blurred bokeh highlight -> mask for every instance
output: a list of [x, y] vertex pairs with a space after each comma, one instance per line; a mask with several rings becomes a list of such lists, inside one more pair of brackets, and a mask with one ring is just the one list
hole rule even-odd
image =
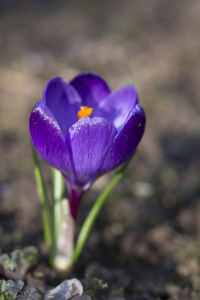
[[[35, 103], [41, 99], [46, 82], [53, 76], [60, 76], [69, 81], [80, 71], [91, 71], [99, 74], [106, 80], [112, 89], [116, 89], [127, 84], [134, 84], [138, 90], [140, 101], [146, 112], [147, 124], [144, 137], [124, 179], [116, 190], [99, 218], [83, 255], [87, 259], [96, 260], [94, 248], [98, 248], [99, 244], [104, 245], [107, 250], [100, 250], [102, 255], [114, 252], [114, 245], [119, 247], [112, 260], [122, 265], [132, 261], [132, 269], [140, 268], [133, 258], [160, 268], [165, 272], [176, 272], [182, 276], [191, 276], [199, 273], [200, 199], [200, 87], [200, 2], [193, 0], [164, 1], [156, 0], [140, 1], [116, 0], [102, 1], [36, 0], [0, 0], [0, 197], [0, 230], [2, 249], [10, 249], [14, 238], [19, 243], [29, 244], [33, 236], [40, 236], [37, 240], [42, 241], [41, 229], [40, 208], [33, 172], [33, 165], [29, 147], [29, 135], [28, 122], [30, 113]], [[95, 184], [90, 196], [82, 202], [80, 214], [80, 222], [95, 198], [107, 181], [108, 175]], [[44, 163], [44, 171], [49, 169]]]

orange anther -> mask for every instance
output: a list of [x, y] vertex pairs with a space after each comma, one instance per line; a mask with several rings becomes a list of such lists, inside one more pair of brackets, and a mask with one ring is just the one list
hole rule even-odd
[[77, 114], [78, 118], [80, 119], [87, 116], [89, 117], [91, 114], [93, 110], [94, 109], [86, 106], [81, 106], [80, 110]]

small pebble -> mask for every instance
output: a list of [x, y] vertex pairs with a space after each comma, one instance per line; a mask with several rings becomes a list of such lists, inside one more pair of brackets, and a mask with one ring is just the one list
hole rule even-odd
[[46, 300], [55, 299], [66, 300], [70, 299], [75, 296], [80, 295], [78, 296], [82, 295], [83, 291], [83, 289], [82, 285], [80, 281], [76, 279], [69, 279], [71, 280], [66, 280], [56, 287], [48, 292], [45, 297]]

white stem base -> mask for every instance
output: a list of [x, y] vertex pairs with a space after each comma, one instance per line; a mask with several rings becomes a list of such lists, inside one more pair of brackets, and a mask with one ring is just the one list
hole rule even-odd
[[73, 218], [71, 214], [70, 207], [68, 199], [63, 199], [62, 202], [62, 213], [61, 211], [62, 218], [60, 224], [60, 228], [59, 232], [55, 238], [56, 243], [55, 247], [54, 258], [53, 264], [55, 269], [61, 272], [69, 272], [72, 266], [72, 260], [74, 249], [74, 241], [75, 227], [75, 223]]

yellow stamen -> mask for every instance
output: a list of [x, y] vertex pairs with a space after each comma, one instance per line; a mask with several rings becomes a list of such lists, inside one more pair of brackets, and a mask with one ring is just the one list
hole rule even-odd
[[87, 116], [89, 117], [91, 114], [93, 110], [94, 109], [86, 106], [81, 106], [80, 110], [77, 114], [78, 118], [80, 119]]

